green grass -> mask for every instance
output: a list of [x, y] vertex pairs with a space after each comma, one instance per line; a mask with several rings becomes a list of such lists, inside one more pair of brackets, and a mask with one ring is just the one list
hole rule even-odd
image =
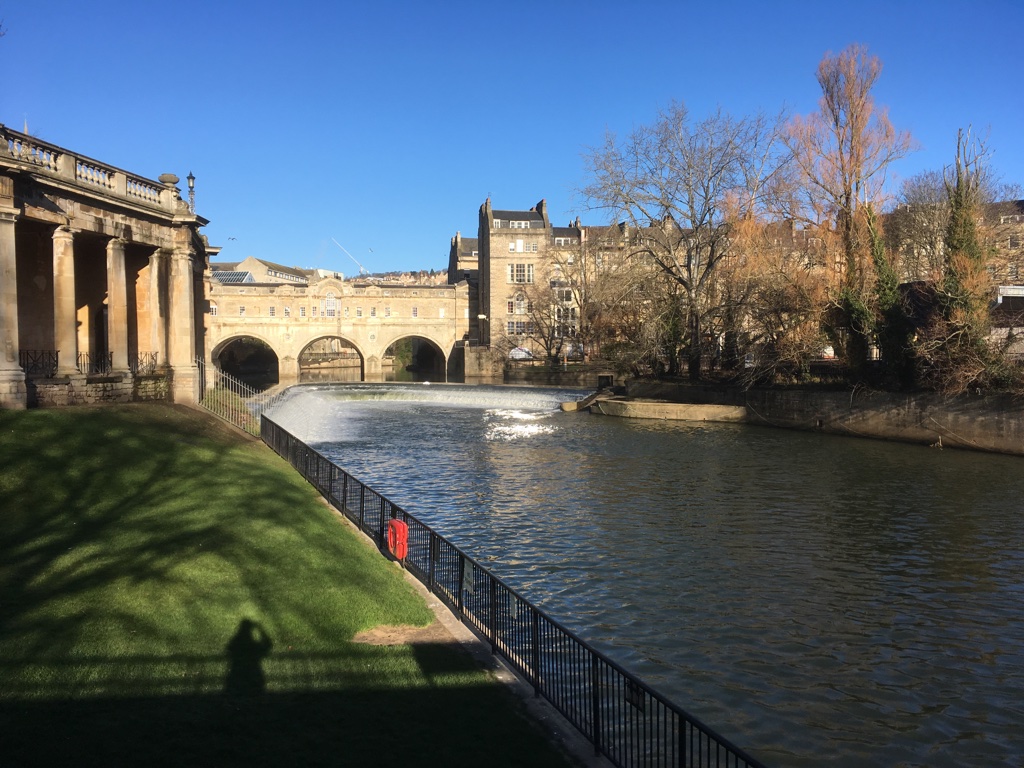
[[[433, 616], [394, 565], [381, 557], [317, 499], [315, 492], [262, 444], [248, 441], [197, 411], [161, 405], [0, 412], [0, 765], [565, 765], [564, 761], [521, 714], [518, 701], [459, 650], [443, 645], [372, 647], [350, 642], [356, 632], [382, 624], [428, 624]], [[228, 648], [233, 636], [250, 623], [258, 625], [273, 644], [268, 653], [253, 640]]]

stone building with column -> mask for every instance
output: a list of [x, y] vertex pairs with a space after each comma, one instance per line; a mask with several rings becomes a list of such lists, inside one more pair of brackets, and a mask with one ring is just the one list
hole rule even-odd
[[167, 173], [155, 181], [0, 126], [0, 407], [166, 398], [179, 402], [196, 402], [200, 390], [196, 355], [203, 356], [206, 265], [215, 252], [198, 230], [208, 222], [194, 213], [178, 191], [179, 177]]

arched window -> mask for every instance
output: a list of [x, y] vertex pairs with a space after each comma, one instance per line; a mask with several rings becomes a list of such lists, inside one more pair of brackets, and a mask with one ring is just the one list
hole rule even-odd
[[326, 317], [333, 318], [336, 316], [336, 298], [334, 292], [329, 292], [326, 294], [325, 305], [325, 313]]

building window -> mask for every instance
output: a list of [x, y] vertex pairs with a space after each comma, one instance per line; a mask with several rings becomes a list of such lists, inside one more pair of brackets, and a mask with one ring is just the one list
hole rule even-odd
[[299, 309], [300, 313], [300, 317], [306, 317], [306, 307], [302, 305]]
[[534, 264], [528, 264], [518, 263], [518, 264], [508, 264], [508, 283], [530, 284], [534, 282]]
[[384, 317], [389, 318], [391, 317], [391, 307], [389, 306], [385, 306], [384, 311]]
[[1018, 235], [1010, 235], [1008, 242], [1008, 247], [1011, 249], [1017, 249], [1021, 247], [1022, 238]]
[[370, 317], [376, 317], [377, 315], [377, 310], [376, 306], [374, 306], [370, 308]]
[[317, 317], [318, 309], [317, 305], [313, 305], [311, 309], [311, 313], [313, 318]]
[[343, 314], [344, 318], [348, 318], [349, 316], [349, 308], [350, 307], [346, 306], [343, 309]]
[[325, 313], [326, 317], [332, 318], [336, 316], [336, 298], [332, 291], [326, 294], [325, 305]]
[[239, 308], [239, 316], [241, 317], [245, 316], [246, 312], [246, 308], [244, 305], [240, 305]]
[[414, 318], [418, 318], [418, 308], [414, 306], [411, 309], [411, 316]]
[[288, 319], [291, 315], [290, 307], [286, 305], [283, 309], [283, 316]]
[[530, 228], [530, 221], [509, 221], [509, 227], [513, 229], [526, 229]]
[[209, 306], [209, 314], [212, 316], [217, 316], [218, 312], [218, 309], [216, 304], [211, 303]]
[[363, 312], [362, 307], [356, 307], [356, 318], [362, 318], [363, 316]]
[[271, 318], [276, 316], [276, 307], [271, 305], [268, 309], [268, 314]]

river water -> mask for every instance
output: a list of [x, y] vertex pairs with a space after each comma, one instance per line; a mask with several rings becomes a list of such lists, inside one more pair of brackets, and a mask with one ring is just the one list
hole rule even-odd
[[556, 410], [558, 402], [583, 396], [580, 391], [446, 385], [345, 385], [300, 388], [271, 415], [277, 422], [462, 547], [535, 603], [684, 708], [767, 763], [780, 766], [1020, 766], [1024, 764], [1024, 465], [1023, 459], [738, 425], [699, 425], [619, 419]]

